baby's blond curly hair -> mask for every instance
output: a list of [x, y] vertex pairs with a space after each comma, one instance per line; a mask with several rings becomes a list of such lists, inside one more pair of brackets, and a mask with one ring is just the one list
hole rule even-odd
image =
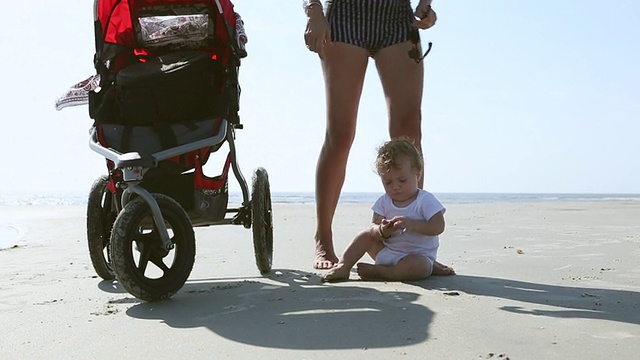
[[387, 173], [390, 169], [399, 167], [399, 160], [405, 155], [410, 161], [411, 166], [418, 174], [422, 174], [424, 167], [422, 155], [415, 145], [413, 140], [405, 136], [388, 141], [378, 148], [378, 153], [375, 164], [376, 172], [380, 175]]

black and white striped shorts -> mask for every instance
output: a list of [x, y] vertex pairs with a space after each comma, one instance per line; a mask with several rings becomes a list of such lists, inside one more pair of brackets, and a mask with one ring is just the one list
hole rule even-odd
[[380, 50], [392, 45], [409, 40], [409, 33], [412, 28], [413, 13], [410, 0], [327, 0], [326, 5], [326, 15], [331, 29], [333, 42], [343, 42], [367, 49], [372, 57]]

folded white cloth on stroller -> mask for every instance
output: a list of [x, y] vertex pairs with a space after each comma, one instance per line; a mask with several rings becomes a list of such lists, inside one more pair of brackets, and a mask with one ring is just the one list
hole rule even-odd
[[84, 105], [88, 104], [88, 93], [98, 88], [100, 80], [100, 75], [96, 74], [71, 86], [65, 93], [56, 100], [55, 104], [55, 108], [59, 111], [66, 107]]

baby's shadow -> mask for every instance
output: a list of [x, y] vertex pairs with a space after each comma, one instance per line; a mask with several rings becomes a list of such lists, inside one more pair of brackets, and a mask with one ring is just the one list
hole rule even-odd
[[295, 270], [274, 270], [267, 278], [188, 281], [180, 292], [168, 300], [156, 303], [139, 303], [128, 309], [127, 314], [135, 318], [161, 320], [171, 327], [183, 329], [205, 327], [217, 334], [234, 341], [261, 347], [295, 349], [351, 349], [396, 347], [419, 343], [428, 338], [428, 328], [434, 315], [428, 308], [415, 302], [419, 295], [411, 292], [379, 291], [364, 283], [348, 282], [329, 285], [323, 284], [317, 275]]

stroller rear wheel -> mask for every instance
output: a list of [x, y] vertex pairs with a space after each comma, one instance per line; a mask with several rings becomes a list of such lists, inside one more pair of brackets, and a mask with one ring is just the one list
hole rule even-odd
[[138, 298], [150, 302], [162, 300], [171, 296], [181, 289], [189, 276], [193, 266], [195, 257], [195, 239], [194, 232], [187, 214], [181, 206], [172, 198], [161, 194], [152, 194], [157, 202], [165, 222], [170, 239], [175, 248], [167, 250], [163, 245], [159, 232], [155, 226], [150, 208], [146, 202], [140, 197], [135, 198], [124, 207], [115, 221], [111, 238], [111, 254], [113, 259], [114, 269], [118, 280], [127, 291]]
[[268, 175], [265, 169], [261, 167], [255, 170], [252, 181], [252, 194], [251, 201], [253, 241], [256, 263], [259, 270], [262, 274], [270, 272], [272, 266], [273, 244], [273, 233], [272, 210], [270, 190]]
[[86, 222], [87, 224], [87, 236], [89, 253], [93, 267], [98, 275], [105, 280], [114, 280], [115, 274], [112, 265], [109, 244], [112, 226], [118, 214], [113, 205], [114, 197], [107, 189], [107, 185], [109, 181], [108, 176], [104, 175], [94, 181], [88, 197]]

